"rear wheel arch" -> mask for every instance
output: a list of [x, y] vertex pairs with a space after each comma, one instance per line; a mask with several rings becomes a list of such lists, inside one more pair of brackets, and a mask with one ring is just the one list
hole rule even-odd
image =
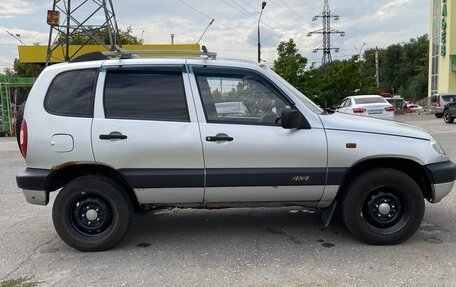
[[409, 176], [417, 183], [421, 190], [424, 198], [431, 201], [432, 195], [432, 191], [431, 182], [423, 166], [413, 160], [401, 158], [378, 158], [374, 159], [370, 159], [359, 162], [352, 166], [346, 173], [343, 181], [339, 188], [336, 198], [340, 201], [347, 191], [347, 189], [350, 184], [356, 177], [369, 170], [380, 168], [391, 168], [403, 172]]
[[133, 189], [128, 181], [124, 176], [114, 169], [110, 167], [105, 165], [84, 163], [72, 163], [59, 168], [53, 170], [46, 179], [45, 186], [47, 192], [54, 191], [64, 186], [68, 183], [73, 180], [84, 176], [93, 175], [98, 175], [105, 176], [115, 181], [121, 185], [127, 192], [131, 200], [134, 205], [135, 211], [139, 211], [139, 203], [133, 190]]

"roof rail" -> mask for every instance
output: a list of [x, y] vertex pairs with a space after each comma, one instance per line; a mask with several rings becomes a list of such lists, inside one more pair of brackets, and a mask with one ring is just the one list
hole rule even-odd
[[202, 46], [202, 51], [188, 50], [125, 50], [120, 47], [116, 46], [116, 50], [106, 52], [102, 52], [103, 55], [111, 57], [119, 57], [122, 59], [128, 59], [133, 58], [137, 55], [145, 54], [150, 55], [188, 55], [201, 56], [205, 56], [209, 59], [216, 59], [217, 53], [213, 52], [209, 52], [205, 46]]

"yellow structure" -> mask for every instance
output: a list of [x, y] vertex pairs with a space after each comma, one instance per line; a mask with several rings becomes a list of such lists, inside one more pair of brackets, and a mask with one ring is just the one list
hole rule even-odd
[[[123, 45], [122, 48], [131, 51], [143, 50], [166, 51], [170, 51], [170, 54], [161, 54], [160, 57], [168, 57], [177, 56], [175, 53], [173, 56], [172, 51], [200, 51], [200, 44], [175, 44], [171, 45], [163, 44], [161, 45]], [[19, 54], [19, 61], [22, 63], [46, 63], [47, 46], [18, 46]], [[85, 54], [98, 51], [101, 52], [106, 52], [106, 49], [100, 45], [85, 45], [76, 55], [76, 57]], [[53, 57], [51, 57], [51, 62], [56, 63], [60, 62], [64, 58], [62, 49], [56, 49], [53, 53]], [[76, 45], [70, 45], [70, 55], [76, 52], [82, 46]], [[195, 55], [188, 54], [190, 57]], [[182, 53], [178, 55], [182, 57]], [[146, 57], [153, 55], [145, 55]]]
[[430, 55], [429, 60], [429, 96], [438, 93], [443, 93], [456, 92], [456, 0], [430, 0], [431, 4], [430, 47], [429, 51]]

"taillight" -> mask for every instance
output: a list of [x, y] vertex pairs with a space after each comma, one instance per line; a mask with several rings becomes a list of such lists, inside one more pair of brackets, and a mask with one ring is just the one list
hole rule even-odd
[[387, 107], [386, 106], [385, 111], [390, 112], [394, 112], [395, 111], [395, 107], [391, 106], [392, 107]]
[[21, 126], [20, 135], [20, 150], [24, 158], [26, 158], [27, 150], [28, 135], [27, 134], [27, 125], [25, 120], [23, 120]]
[[440, 101], [437, 101], [437, 107], [441, 107], [441, 105]]
[[366, 112], [366, 109], [362, 108], [353, 108], [353, 112], [356, 113], [362, 113]]

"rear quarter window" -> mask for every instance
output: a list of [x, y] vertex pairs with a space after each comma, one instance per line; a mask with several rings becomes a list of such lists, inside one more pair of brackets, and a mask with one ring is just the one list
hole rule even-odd
[[52, 82], [45, 97], [44, 106], [46, 111], [51, 114], [76, 117], [93, 117], [95, 89], [98, 73], [98, 69], [83, 69], [64, 72], [56, 76]]

